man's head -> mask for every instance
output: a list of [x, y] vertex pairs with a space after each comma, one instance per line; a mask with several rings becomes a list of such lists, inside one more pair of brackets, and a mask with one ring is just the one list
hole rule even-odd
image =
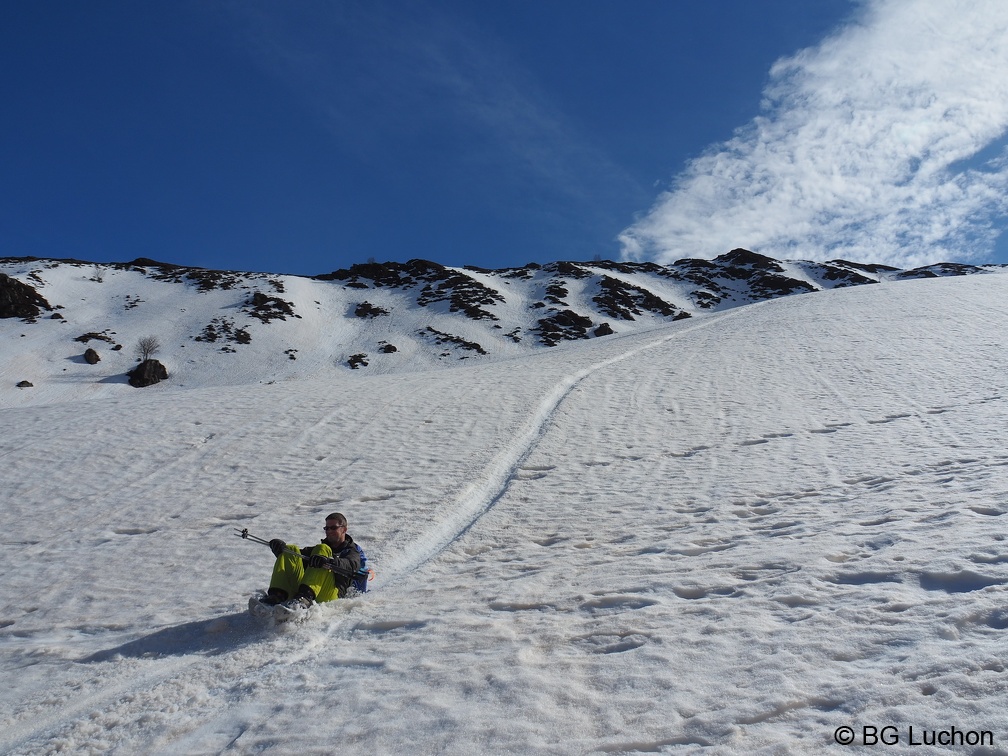
[[347, 527], [347, 521], [344, 515], [338, 512], [330, 514], [326, 517], [325, 526], [326, 540], [335, 543], [342, 543], [345, 539]]

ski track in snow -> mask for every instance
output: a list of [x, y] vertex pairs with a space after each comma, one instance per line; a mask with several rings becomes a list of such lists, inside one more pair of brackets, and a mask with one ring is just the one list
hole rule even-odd
[[662, 345], [698, 328], [706, 328], [724, 319], [738, 316], [738, 311], [729, 311], [677, 330], [673, 333], [628, 350], [614, 357], [594, 363], [564, 378], [543, 398], [538, 407], [533, 410], [521, 430], [509, 441], [501, 452], [450, 508], [450, 517], [446, 518], [434, 529], [427, 531], [386, 568], [391, 574], [393, 583], [401, 581], [442, 552], [475, 525], [481, 516], [494, 506], [543, 437], [560, 405], [585, 379], [606, 368]]

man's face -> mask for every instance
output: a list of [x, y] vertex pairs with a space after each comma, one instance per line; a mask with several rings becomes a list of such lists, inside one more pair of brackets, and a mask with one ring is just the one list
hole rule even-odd
[[341, 525], [335, 520], [326, 520], [324, 529], [326, 534], [326, 540], [335, 543], [342, 543], [345, 539], [345, 535], [347, 529], [345, 525]]

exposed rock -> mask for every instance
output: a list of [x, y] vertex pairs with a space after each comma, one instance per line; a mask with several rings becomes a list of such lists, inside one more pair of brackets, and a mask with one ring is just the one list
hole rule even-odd
[[932, 265], [926, 266], [902, 272], [894, 276], [899, 279], [911, 279], [928, 278], [969, 275], [986, 272], [981, 268], [970, 265], [955, 263], [940, 263]]
[[47, 301], [31, 286], [0, 272], [0, 318], [22, 318], [31, 321], [40, 316], [40, 309], [51, 310], [53, 309]]
[[726, 268], [739, 267], [749, 267], [759, 270], [765, 270], [782, 273], [783, 269], [775, 259], [741, 248], [737, 248], [715, 258], [714, 262], [719, 264]]
[[371, 319], [380, 316], [388, 315], [389, 311], [376, 305], [372, 305], [369, 301], [365, 301], [358, 304], [354, 311], [354, 315], [360, 318]]
[[150, 386], [168, 378], [168, 374], [166, 369], [160, 361], [153, 359], [147, 359], [128, 372], [129, 380], [130, 385], [138, 388]]
[[636, 262], [620, 262], [605, 260], [598, 260], [590, 263], [591, 267], [600, 268], [607, 270], [611, 270], [632, 275], [643, 273], [653, 274], [665, 277], [676, 277], [675, 271], [671, 269], [658, 264], [651, 262], [640, 263]]
[[895, 272], [900, 269], [882, 264], [872, 264], [858, 263], [840, 259], [830, 261], [830, 264], [841, 266], [858, 270], [862, 270], [874, 274], [885, 272]]
[[16, 388], [29, 388], [34, 387], [32, 383], [26, 380], [23, 380], [16, 384]]
[[566, 299], [569, 295], [569, 291], [562, 279], [553, 279], [547, 287], [546, 291], [545, 300], [552, 304], [564, 307], [568, 307]]
[[594, 334], [596, 337], [600, 337], [608, 335], [612, 335], [614, 331], [609, 323], [602, 323], [594, 330]]
[[167, 281], [178, 283], [193, 282], [197, 285], [197, 289], [204, 292], [216, 289], [227, 290], [239, 287], [247, 276], [252, 274], [243, 274], [231, 271], [210, 270], [206, 269], [159, 262], [146, 258], [138, 258], [129, 263], [123, 264], [115, 264], [111, 267], [131, 269], [145, 274], [156, 280]]
[[878, 282], [874, 279], [870, 278], [848, 267], [831, 263], [811, 264], [808, 269], [816, 271], [823, 281], [835, 282], [835, 288], [839, 288], [858, 285], [873, 284]]
[[644, 289], [604, 275], [600, 282], [600, 293], [592, 299], [603, 312], [611, 317], [634, 321], [634, 315], [641, 315], [645, 310], [661, 316], [671, 316], [676, 314], [677, 308], [648, 291]]
[[426, 268], [425, 261], [412, 261], [406, 264], [390, 262], [380, 264], [372, 262], [352, 265], [349, 269], [340, 269], [328, 274], [317, 275], [316, 280], [331, 281], [344, 281], [344, 285], [354, 288], [370, 288], [369, 282], [376, 288], [408, 288], [416, 283], [415, 275], [419, 269]]
[[697, 306], [704, 309], [709, 309], [719, 304], [722, 298], [706, 290], [694, 290], [690, 295]]
[[404, 264], [395, 262], [359, 264], [324, 275], [316, 276], [317, 280], [333, 280], [344, 281], [346, 286], [354, 288], [399, 288], [406, 289], [419, 285], [424, 285], [417, 298], [417, 305], [428, 306], [436, 302], [447, 301], [451, 312], [462, 312], [474, 320], [488, 319], [497, 320], [495, 315], [483, 308], [505, 300], [502, 295], [469, 276], [436, 263], [420, 259], [413, 259]]
[[534, 272], [542, 267], [535, 263], [531, 263], [521, 268], [507, 268], [494, 271], [473, 266], [466, 266], [466, 269], [486, 273], [495, 273], [502, 278], [506, 279], [510, 278], [527, 280], [534, 277]]
[[288, 316], [297, 318], [292, 304], [278, 297], [269, 296], [257, 291], [246, 304], [245, 309], [251, 316], [260, 320], [264, 323], [268, 323], [273, 319], [285, 320]]
[[[467, 351], [473, 351], [483, 355], [487, 354], [486, 350], [478, 343], [467, 341], [459, 337], [436, 330], [429, 326], [425, 329], [420, 331], [420, 335], [427, 335], [432, 336], [436, 344], [441, 345], [450, 344]], [[451, 353], [445, 353], [440, 356], [449, 356]]]
[[366, 353], [354, 354], [348, 359], [347, 363], [351, 369], [358, 369], [359, 367], [368, 365]]
[[816, 287], [805, 281], [792, 278], [786, 275], [784, 269], [777, 260], [741, 248], [737, 248], [726, 254], [716, 257], [713, 262], [717, 266], [716, 273], [728, 279], [746, 282], [752, 299], [756, 300], [769, 299], [792, 294], [817, 291]]
[[86, 362], [92, 365], [96, 364], [100, 361], [100, 357], [98, 353], [92, 348], [88, 348], [85, 352], [83, 356]]
[[381, 352], [388, 354], [398, 352], [397, 347], [391, 344], [384, 344], [381, 348]]
[[816, 287], [808, 282], [773, 273], [758, 271], [749, 279], [751, 296], [755, 299], [771, 299], [783, 296], [800, 293], [808, 293], [816, 291]]
[[114, 343], [114, 339], [106, 332], [99, 333], [89, 332], [75, 338], [75, 341], [86, 344], [92, 340], [100, 340], [109, 343]]
[[448, 301], [450, 312], [461, 312], [473, 320], [489, 319], [495, 321], [498, 317], [483, 307], [506, 301], [500, 293], [461, 273], [453, 273], [435, 284], [427, 284], [417, 298], [418, 305], [427, 306], [435, 302]]
[[[244, 329], [235, 327], [235, 322], [224, 317], [214, 318], [211, 323], [207, 325], [199, 336], [193, 337], [195, 341], [215, 343], [219, 340], [227, 342], [248, 345], [251, 341], [251, 335]], [[221, 351], [235, 351], [229, 347], [225, 345]]]
[[570, 278], [577, 279], [583, 279], [593, 276], [592, 272], [580, 266], [576, 263], [562, 261], [555, 262], [542, 266], [542, 270]]
[[674, 275], [670, 276], [675, 279], [695, 284], [701, 287], [691, 293], [694, 303], [698, 306], [705, 309], [718, 305], [729, 295], [727, 289], [713, 279], [720, 273], [721, 267], [712, 261], [697, 259], [684, 259], [676, 261]]
[[587, 338], [588, 330], [592, 323], [591, 319], [581, 315], [571, 310], [563, 310], [547, 318], [540, 319], [534, 331], [538, 333], [542, 343], [547, 346], [556, 346], [561, 340], [575, 340]]

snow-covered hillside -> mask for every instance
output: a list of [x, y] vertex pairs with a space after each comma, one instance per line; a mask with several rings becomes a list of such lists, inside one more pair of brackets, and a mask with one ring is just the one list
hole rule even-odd
[[[991, 734], [987, 746], [965, 752], [1004, 753], [1008, 747], [1008, 537], [1008, 448], [1008, 275], [977, 275], [854, 287], [718, 310], [560, 348], [508, 353], [451, 369], [370, 374], [331, 367], [336, 335], [326, 370], [264, 384], [258, 372], [226, 380], [176, 359], [176, 382], [137, 391], [118, 384], [83, 402], [83, 370], [118, 368], [10, 346], [22, 370], [66, 364], [66, 401], [10, 407], [0, 410], [0, 506], [3, 510], [0, 753], [566, 753], [713, 752], [813, 753], [833, 748], [837, 728], [894, 727], [903, 747], [942, 730]], [[245, 612], [246, 598], [269, 579], [270, 550], [232, 536], [235, 527], [304, 544], [321, 538], [324, 515], [343, 511], [379, 573], [371, 594], [318, 607], [306, 624], [261, 628]], [[13, 321], [29, 341], [50, 330], [77, 335], [91, 306], [99, 319], [109, 298], [96, 295], [119, 275], [136, 287], [150, 278], [123, 270], [99, 284], [62, 265], [39, 277], [78, 276], [59, 298], [71, 323]], [[155, 303], [153, 288], [133, 311], [159, 311], [163, 342], [195, 351], [173, 293]], [[304, 322], [314, 298], [331, 306], [350, 291], [323, 281], [283, 282]], [[114, 326], [126, 349], [143, 330], [127, 331], [125, 317]], [[368, 289], [365, 298], [379, 306], [390, 290]], [[289, 363], [306, 367], [318, 341]], [[327, 332], [319, 315], [312, 339]], [[253, 333], [252, 348], [272, 337]]]
[[135, 366], [138, 340], [154, 336], [162, 347], [155, 356], [166, 366], [170, 383], [151, 390], [294, 381], [328, 376], [353, 369], [365, 374], [406, 372], [516, 357], [597, 339], [644, 332], [685, 318], [791, 294], [924, 277], [985, 273], [1002, 269], [946, 264], [910, 271], [839, 261], [830, 263], [780, 262], [740, 249], [713, 260], [683, 260], [670, 267], [601, 261], [586, 263], [563, 262], [502, 270], [448, 268], [426, 261], [359, 265], [313, 278], [184, 268], [143, 260], [113, 265], [34, 259], [0, 259], [0, 408], [123, 395], [131, 391], [125, 374]]

